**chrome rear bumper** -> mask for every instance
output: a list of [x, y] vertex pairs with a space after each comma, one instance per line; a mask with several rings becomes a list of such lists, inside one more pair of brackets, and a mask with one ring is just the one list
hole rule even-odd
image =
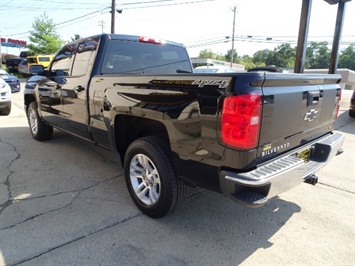
[[[333, 133], [309, 143], [299, 148], [263, 164], [256, 167], [256, 169], [249, 172], [241, 173], [224, 170], [220, 171], [219, 177], [221, 189], [224, 195], [232, 198], [243, 204], [238, 199], [240, 195], [244, 195], [241, 199], [246, 197], [245, 195], [250, 195], [251, 198], [255, 198], [254, 192], [257, 196], [259, 204], [247, 201], [243, 203], [254, 207], [265, 204], [266, 200], [288, 190], [305, 181], [314, 174], [317, 170], [323, 166], [336, 155], [341, 148], [345, 137], [339, 133]], [[308, 149], [312, 150], [308, 162], [298, 157], [298, 154]], [[263, 196], [265, 200], [260, 200]]]

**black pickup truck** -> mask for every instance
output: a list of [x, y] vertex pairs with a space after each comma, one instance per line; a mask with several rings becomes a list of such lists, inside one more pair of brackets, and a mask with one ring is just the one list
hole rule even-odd
[[24, 59], [22, 58], [8, 58], [10, 59], [6, 59], [6, 65], [7, 69], [11, 72], [17, 72], [18, 70], [18, 66], [21, 62]]
[[9, 58], [8, 58], [5, 60], [7, 69], [11, 72], [18, 72], [18, 67], [22, 60], [27, 58], [28, 54], [28, 52], [24, 51], [22, 51], [19, 57]]
[[171, 212], [183, 203], [187, 196], [187, 186], [200, 187], [221, 193], [239, 203], [252, 207], [262, 206], [269, 199], [304, 181], [314, 184], [318, 181], [314, 173], [334, 156], [342, 152], [343, 135], [333, 132], [341, 96], [340, 75], [315, 75], [254, 72], [218, 74], [192, 74], [191, 62], [184, 46], [177, 43], [136, 36], [102, 34], [66, 44], [55, 57], [48, 70], [30, 79], [24, 93], [24, 103], [31, 133], [36, 140], [43, 141], [52, 137], [54, 127], [106, 148], [116, 151], [119, 155], [124, 169], [125, 180], [132, 199], [140, 210], [150, 217], [161, 217]]

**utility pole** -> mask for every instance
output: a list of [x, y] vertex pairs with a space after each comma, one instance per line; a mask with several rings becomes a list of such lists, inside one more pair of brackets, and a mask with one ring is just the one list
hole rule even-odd
[[112, 0], [111, 13], [111, 34], [114, 34], [115, 32], [115, 14], [116, 10], [115, 9], [115, 4], [116, 6], [115, 0]]
[[104, 27], [105, 23], [102, 19], [100, 22], [99, 20], [99, 26], [101, 26], [102, 30], [102, 34], [104, 31]]
[[230, 10], [232, 10], [234, 14], [233, 19], [233, 27], [232, 42], [231, 58], [230, 67], [234, 66], [233, 65], [234, 57], [234, 44], [235, 28], [235, 21], [236, 11], [236, 7], [235, 5], [233, 9]]

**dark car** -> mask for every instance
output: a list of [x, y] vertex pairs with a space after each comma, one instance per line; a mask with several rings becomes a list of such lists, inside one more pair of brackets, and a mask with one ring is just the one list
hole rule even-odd
[[0, 77], [5, 80], [6, 84], [7, 82], [11, 88], [11, 91], [14, 92], [19, 92], [20, 90], [20, 82], [18, 78], [12, 74], [11, 74], [4, 70], [0, 69]]
[[35, 76], [32, 76], [28, 79], [26, 80], [25, 87], [25, 91], [27, 90], [32, 91], [34, 90], [36, 85], [40, 82], [43, 77], [38, 75], [33, 75]]
[[351, 101], [350, 99], [349, 115], [351, 117], [355, 117], [355, 89], [352, 94]]
[[10, 58], [6, 59], [6, 65], [7, 69], [11, 72], [18, 72], [18, 66], [21, 62], [24, 59], [22, 58]]

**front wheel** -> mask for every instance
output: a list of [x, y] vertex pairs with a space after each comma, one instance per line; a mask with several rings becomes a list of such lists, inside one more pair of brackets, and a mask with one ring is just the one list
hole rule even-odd
[[173, 166], [171, 157], [171, 153], [164, 141], [156, 137], [145, 137], [135, 140], [129, 147], [125, 156], [124, 167], [125, 180], [129, 191], [132, 198], [137, 207], [145, 214], [153, 218], [160, 218], [172, 212], [183, 203], [187, 196], [187, 187], [177, 175]]
[[11, 104], [9, 104], [5, 109], [1, 110], [0, 111], [0, 115], [2, 115], [6, 116], [10, 114], [11, 110]]
[[53, 127], [44, 123], [40, 117], [37, 110], [37, 106], [36, 102], [31, 102], [28, 108], [27, 115], [28, 121], [30, 128], [31, 133], [34, 139], [41, 141], [47, 140], [51, 138], [53, 134]]

